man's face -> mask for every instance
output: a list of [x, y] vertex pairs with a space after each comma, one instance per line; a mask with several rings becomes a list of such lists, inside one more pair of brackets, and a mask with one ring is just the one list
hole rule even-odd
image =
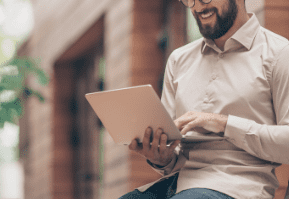
[[194, 2], [200, 6], [195, 5], [192, 9], [192, 12], [197, 21], [201, 33], [205, 38], [214, 39], [212, 40], [217, 39], [221, 37], [226, 34], [231, 27], [232, 27], [237, 16], [238, 10], [236, 2], [236, 0], [213, 0], [211, 3], [204, 6], [200, 5], [200, 4], [202, 4], [196, 0]]

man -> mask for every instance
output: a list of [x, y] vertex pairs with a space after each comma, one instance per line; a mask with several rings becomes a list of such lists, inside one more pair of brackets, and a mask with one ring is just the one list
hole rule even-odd
[[129, 148], [145, 156], [152, 167], [164, 175], [162, 179], [140, 188], [120, 198], [238, 198], [242, 199], [253, 198], [273, 198], [275, 190], [279, 185], [273, 170], [282, 163], [289, 164], [289, 66], [289, 44], [288, 40], [261, 27], [255, 15], [246, 13], [245, 0], [182, 0], [184, 4], [190, 8], [198, 23], [200, 31], [204, 37], [194, 42], [175, 50], [169, 57], [165, 73], [162, 102], [180, 130], [183, 135], [192, 129], [205, 133], [209, 132], [220, 134], [228, 138], [227, 140], [187, 144], [176, 141], [169, 146], [166, 145], [167, 139], [166, 133], [159, 129], [153, 134], [153, 142], [149, 144], [152, 131], [150, 127], [146, 130], [142, 144], [132, 141]]

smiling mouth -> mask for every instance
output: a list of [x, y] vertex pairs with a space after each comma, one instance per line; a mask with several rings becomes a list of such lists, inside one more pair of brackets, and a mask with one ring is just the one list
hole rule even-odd
[[209, 11], [211, 12], [208, 12], [204, 14], [205, 13], [200, 14], [200, 15], [202, 19], [206, 19], [210, 17], [214, 14], [214, 11]]

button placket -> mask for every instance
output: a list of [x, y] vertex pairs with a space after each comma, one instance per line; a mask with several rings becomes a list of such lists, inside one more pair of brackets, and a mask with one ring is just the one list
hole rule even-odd
[[211, 80], [216, 80], [217, 76], [215, 73], [213, 75], [212, 73]]

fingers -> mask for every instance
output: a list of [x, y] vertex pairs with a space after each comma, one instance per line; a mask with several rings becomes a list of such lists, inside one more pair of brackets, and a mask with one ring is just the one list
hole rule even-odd
[[143, 140], [142, 144], [143, 142], [143, 149], [144, 153], [148, 152], [150, 148], [150, 141], [152, 130], [150, 127], [148, 127], [145, 132]]
[[161, 133], [161, 137], [159, 149], [160, 154], [164, 154], [167, 148], [167, 135], [163, 133], [162, 135]]
[[185, 122], [182, 117], [180, 118], [179, 118], [175, 120], [174, 121], [175, 124], [178, 129], [181, 130]]
[[152, 140], [151, 150], [153, 150], [153, 152], [158, 152], [158, 146], [159, 148], [161, 134], [163, 133], [163, 130], [159, 128], [154, 134], [153, 141]]
[[170, 146], [169, 148], [170, 152], [173, 152], [176, 147], [180, 144], [181, 140], [175, 140]]
[[202, 127], [195, 127], [191, 130], [197, 131], [196, 132], [205, 134], [212, 133], [212, 132], [207, 130]]
[[141, 144], [138, 143], [137, 140], [133, 140], [129, 146], [129, 149], [133, 150], [137, 152], [149, 160], [153, 163], [157, 165], [164, 166], [168, 164], [172, 159], [174, 154], [173, 152], [175, 148], [180, 142], [180, 140], [176, 141], [175, 141], [170, 145], [172, 146], [167, 146], [167, 140], [168, 138], [166, 134], [160, 128], [155, 131], [154, 134], [151, 144], [150, 143], [150, 138], [152, 134], [152, 130], [151, 128], [147, 128], [144, 135], [143, 139], [143, 143]]
[[142, 150], [141, 144], [140, 146], [137, 141], [138, 140], [133, 140], [129, 146], [129, 149], [137, 152]]
[[192, 121], [196, 119], [197, 117], [195, 112], [191, 111], [192, 112], [188, 112], [177, 119], [175, 120], [174, 121], [175, 124], [179, 130], [182, 130], [185, 125]]
[[190, 130], [198, 126], [201, 121], [199, 120], [195, 120], [190, 122], [186, 125], [185, 125], [183, 129], [181, 130], [181, 134], [184, 135], [189, 131], [192, 131]]

